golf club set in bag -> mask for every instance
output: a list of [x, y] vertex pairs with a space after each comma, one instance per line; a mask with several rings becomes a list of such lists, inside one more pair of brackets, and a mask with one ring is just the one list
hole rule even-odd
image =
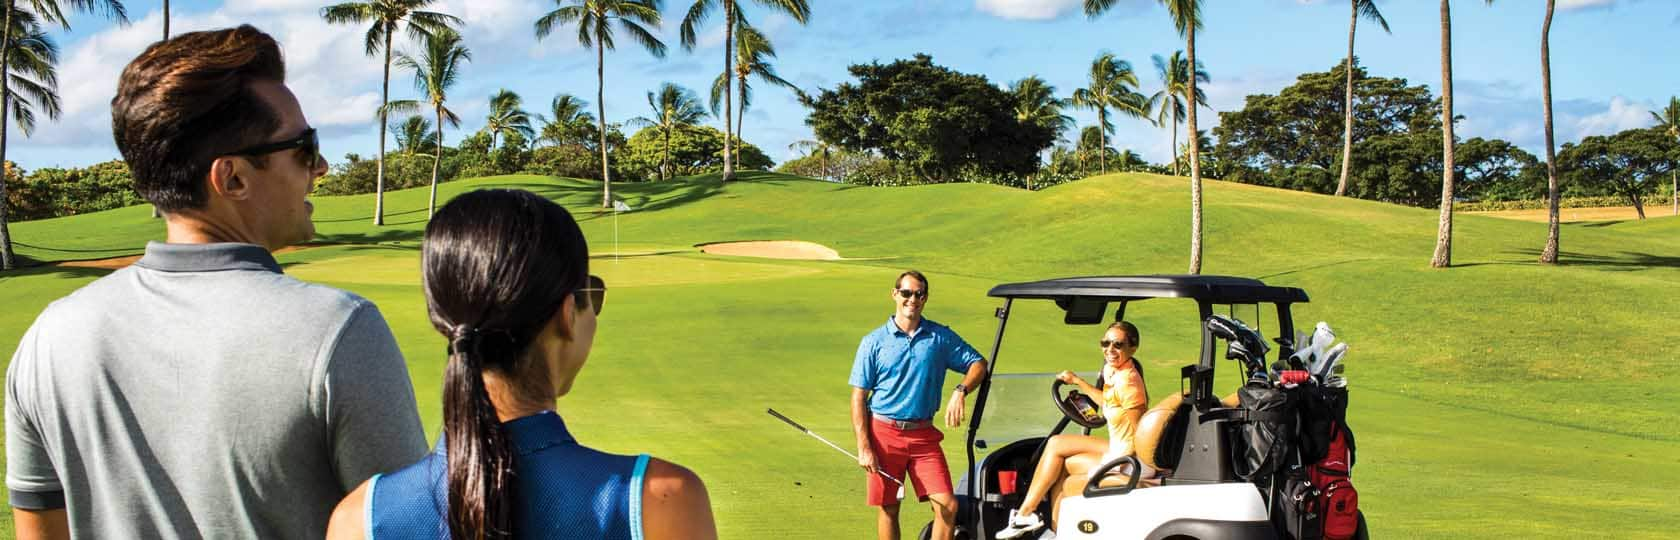
[[1247, 380], [1238, 393], [1239, 419], [1229, 424], [1238, 451], [1233, 453], [1232, 469], [1238, 477], [1256, 484], [1266, 495], [1275, 527], [1287, 538], [1343, 540], [1355, 537], [1358, 527], [1357, 494], [1349, 479], [1354, 458], [1354, 438], [1345, 421], [1348, 398], [1342, 363], [1348, 347], [1346, 343], [1335, 343], [1335, 334], [1329, 325], [1319, 321], [1312, 334], [1276, 340], [1294, 353], [1267, 367], [1265, 357], [1270, 347], [1258, 331], [1235, 319], [1213, 314], [1205, 323], [1213, 335], [1228, 342], [1226, 358], [1242, 362]]

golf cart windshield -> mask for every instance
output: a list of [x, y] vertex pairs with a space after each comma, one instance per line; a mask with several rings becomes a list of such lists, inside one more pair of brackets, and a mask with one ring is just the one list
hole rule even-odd
[[[1045, 437], [1064, 415], [1052, 405], [1049, 397], [1051, 385], [1055, 382], [1055, 373], [1001, 373], [993, 375], [984, 422], [977, 429], [976, 452], [982, 454], [1012, 442], [1033, 437]], [[1095, 382], [1095, 371], [1078, 371], [1081, 377]], [[1071, 432], [1081, 428], [1073, 425]]]

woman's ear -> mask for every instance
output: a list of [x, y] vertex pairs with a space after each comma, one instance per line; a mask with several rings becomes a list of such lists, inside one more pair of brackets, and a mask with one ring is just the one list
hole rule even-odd
[[577, 319], [577, 294], [567, 294], [559, 309], [551, 318], [549, 323], [554, 329], [557, 335], [570, 342], [575, 339], [574, 329]]

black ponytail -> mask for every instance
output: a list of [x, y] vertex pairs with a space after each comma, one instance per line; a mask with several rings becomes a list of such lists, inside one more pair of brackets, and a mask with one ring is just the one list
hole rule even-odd
[[449, 339], [449, 359], [444, 376], [443, 411], [448, 501], [447, 520], [451, 538], [476, 540], [514, 538], [513, 508], [517, 503], [514, 445], [495, 408], [483, 381], [486, 373], [493, 372], [509, 383], [510, 390], [535, 398], [552, 399], [553, 393], [546, 366], [530, 360], [524, 351], [564, 301], [587, 281], [587, 246], [578, 225], [562, 207], [529, 192], [517, 190], [481, 190], [463, 194], [441, 208], [428, 224], [422, 255], [422, 278], [432, 325]]

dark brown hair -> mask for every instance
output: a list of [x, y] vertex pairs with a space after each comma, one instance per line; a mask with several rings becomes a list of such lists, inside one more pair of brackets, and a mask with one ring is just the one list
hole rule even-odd
[[930, 293], [931, 287], [927, 279], [920, 271], [913, 270], [907, 270], [902, 273], [895, 279], [893, 287], [898, 288], [904, 278], [908, 276], [916, 279], [922, 284], [924, 293]]
[[[252, 82], [284, 82], [284, 61], [275, 39], [248, 24], [238, 28], [186, 33], [150, 46], [123, 69], [112, 103], [112, 130], [117, 148], [130, 168], [138, 194], [165, 212], [202, 207], [207, 203], [205, 180], [215, 157], [265, 141], [280, 124], [279, 114], [251, 90]], [[266, 164], [259, 156], [250, 161], [259, 168]]]
[[427, 226], [422, 251], [422, 282], [432, 326], [450, 340], [443, 395], [445, 452], [447, 457], [448, 525], [453, 539], [514, 538], [513, 510], [515, 503], [514, 448], [482, 381], [487, 370], [503, 376], [522, 397], [551, 400], [554, 391], [545, 366], [524, 352], [570, 294], [578, 298], [576, 310], [590, 309], [587, 294], [579, 294], [588, 278], [587, 244], [574, 218], [560, 206], [531, 192], [520, 190], [479, 190], [460, 195], [439, 209]]
[[1126, 333], [1129, 344], [1133, 346], [1139, 346], [1141, 337], [1137, 328], [1134, 324], [1123, 320], [1112, 323], [1105, 331], [1118, 328], [1122, 330]]

